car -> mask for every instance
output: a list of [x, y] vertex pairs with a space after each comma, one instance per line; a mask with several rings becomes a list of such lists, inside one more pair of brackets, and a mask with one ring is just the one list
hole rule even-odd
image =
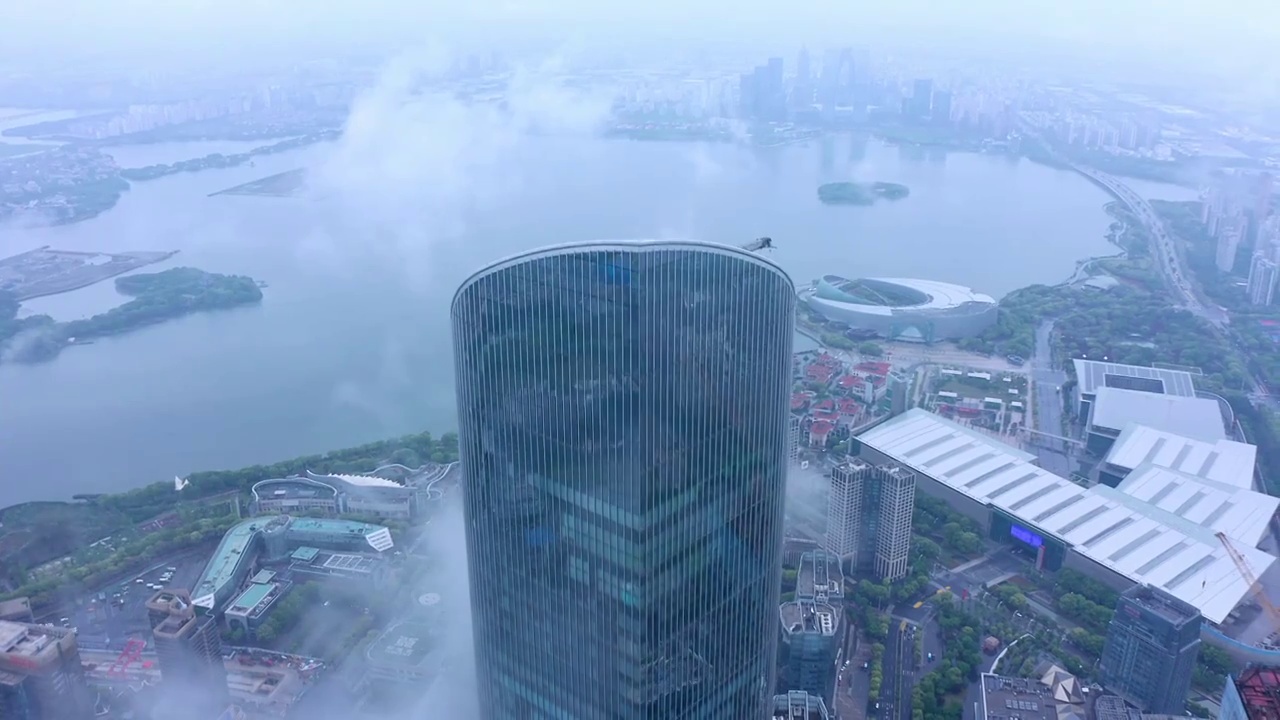
[[928, 652], [930, 653], [927, 653], [927, 660], [929, 661], [933, 661], [934, 659], [934, 655], [932, 652]]

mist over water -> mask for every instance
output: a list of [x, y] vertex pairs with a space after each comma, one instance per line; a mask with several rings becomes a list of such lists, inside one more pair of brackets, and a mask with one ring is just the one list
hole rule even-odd
[[[1028, 283], [1061, 281], [1081, 257], [1107, 252], [1105, 194], [1074, 174], [997, 156], [913, 152], [850, 136], [767, 150], [715, 144], [636, 142], [592, 137], [609, 110], [606, 96], [565, 85], [554, 61], [518, 70], [504, 105], [466, 101], [427, 89], [441, 56], [427, 52], [397, 58], [357, 100], [341, 141], [258, 158], [254, 166], [205, 171], [134, 184], [116, 207], [93, 220], [55, 228], [0, 227], [0, 246], [7, 254], [43, 245], [75, 250], [180, 249], [178, 257], [143, 272], [179, 265], [254, 277], [268, 283], [262, 306], [192, 316], [66, 351], [53, 362], [31, 366], [0, 364], [0, 455], [8, 472], [48, 482], [4, 486], [0, 503], [120, 490], [198, 470], [263, 463], [425, 429], [439, 434], [455, 428], [447, 313], [453, 290], [469, 273], [503, 256], [549, 244], [617, 237], [689, 237], [736, 244], [767, 233], [778, 241], [773, 257], [802, 284], [825, 273], [932, 278], [966, 284], [997, 296]], [[901, 182], [911, 187], [910, 199], [868, 208], [825, 208], [814, 197], [818, 183], [849, 178]], [[90, 315], [123, 301], [109, 282], [28, 303], [24, 309], [65, 319]], [[298, 167], [309, 168], [309, 190], [299, 198], [207, 196], [211, 192]]]

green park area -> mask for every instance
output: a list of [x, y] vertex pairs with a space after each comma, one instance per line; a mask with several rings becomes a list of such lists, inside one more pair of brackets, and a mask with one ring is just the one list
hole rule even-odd
[[123, 333], [200, 311], [226, 309], [259, 302], [263, 294], [256, 281], [248, 277], [210, 273], [193, 268], [183, 267], [152, 273], [123, 276], [114, 280], [117, 291], [132, 298], [119, 306], [85, 319], [57, 322], [45, 314], [18, 318], [20, 304], [10, 291], [0, 290], [0, 348], [7, 345], [13, 359], [19, 362], [38, 362], [53, 359], [67, 346]]

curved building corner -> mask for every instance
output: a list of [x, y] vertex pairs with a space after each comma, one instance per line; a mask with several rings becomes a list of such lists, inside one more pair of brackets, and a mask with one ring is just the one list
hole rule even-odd
[[497, 263], [469, 278], [455, 296], [452, 311], [461, 460], [469, 479], [464, 491], [474, 637], [484, 720], [532, 717], [609, 717], [621, 720], [661, 717], [763, 718], [771, 708], [776, 655], [791, 358], [796, 297], [791, 280], [769, 260], [737, 248], [690, 242], [637, 241], [569, 245], [526, 254]]

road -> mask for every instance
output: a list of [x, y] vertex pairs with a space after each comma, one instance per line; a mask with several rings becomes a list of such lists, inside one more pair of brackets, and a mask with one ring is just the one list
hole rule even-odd
[[911, 702], [912, 691], [916, 680], [916, 665], [914, 657], [914, 636], [915, 628], [905, 620], [894, 620], [890, 624], [882, 665], [883, 671], [879, 717], [889, 720], [912, 720]]
[[1149, 202], [1111, 175], [1094, 169], [1072, 164], [1073, 169], [1105, 188], [1119, 199], [1144, 226], [1152, 239], [1156, 256], [1162, 272], [1183, 308], [1221, 328], [1226, 326], [1229, 320], [1227, 314], [1218, 307], [1202, 302], [1197, 294], [1190, 278], [1183, 267], [1174, 241], [1168, 234]]
[[[1051, 319], [1041, 323], [1036, 329], [1034, 354], [1031, 360], [1031, 380], [1033, 384], [1033, 428], [1048, 435], [1061, 435], [1064, 431], [1062, 386], [1067, 380], [1066, 374], [1053, 366], [1051, 340], [1054, 323]], [[1062, 477], [1069, 477], [1073, 470], [1073, 463], [1070, 457], [1068, 443], [1036, 435], [1034, 446], [1042, 467]]]

